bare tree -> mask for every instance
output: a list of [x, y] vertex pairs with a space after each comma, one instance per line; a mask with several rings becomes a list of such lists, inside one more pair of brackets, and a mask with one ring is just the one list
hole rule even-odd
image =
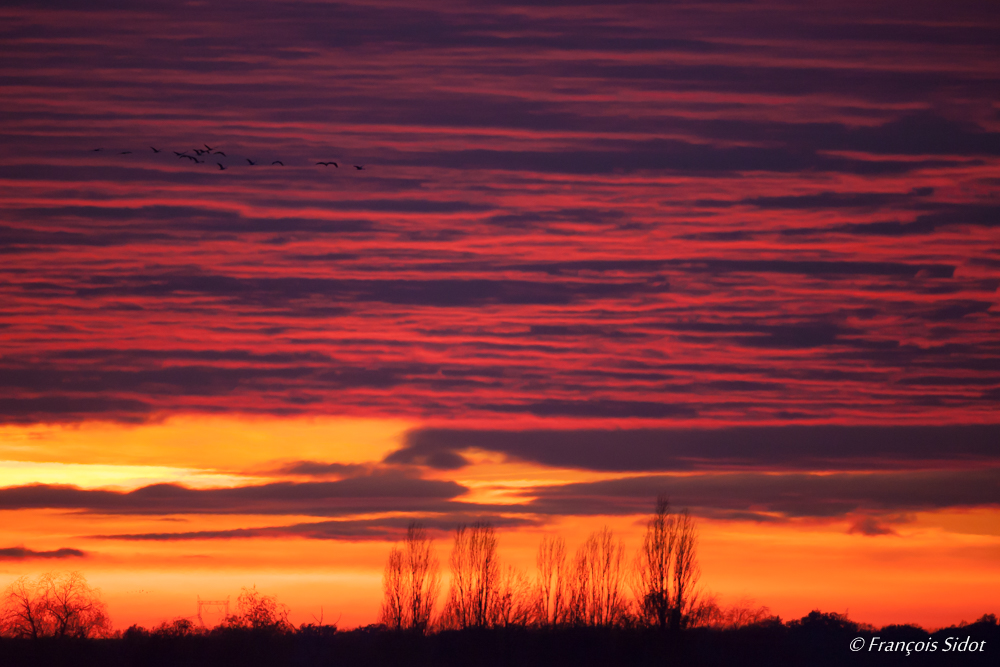
[[611, 530], [605, 526], [599, 531], [593, 532], [577, 552], [571, 607], [571, 618], [574, 622], [589, 625], [616, 625], [624, 621], [628, 614], [628, 604], [622, 593], [622, 585], [625, 575], [625, 564], [624, 547], [620, 540], [615, 539]]
[[40, 576], [36, 581], [22, 576], [4, 591], [2, 607], [4, 633], [12, 636], [36, 638], [44, 636], [69, 637], [103, 637], [111, 633], [111, 625], [106, 606], [100, 598], [100, 591], [89, 586], [81, 573], [73, 572], [61, 574], [50, 573]]
[[530, 622], [532, 615], [532, 603], [530, 595], [530, 581], [523, 571], [509, 565], [501, 569], [493, 611], [491, 617], [491, 624], [503, 626], [518, 625], [526, 625]]
[[406, 627], [405, 582], [405, 559], [403, 551], [397, 547], [392, 547], [383, 574], [382, 584], [383, 590], [383, 601], [380, 613], [380, 622], [393, 630], [400, 630]]
[[434, 554], [432, 542], [424, 528], [419, 523], [411, 523], [408, 528], [405, 543], [405, 555], [409, 577], [405, 589], [407, 593], [409, 627], [422, 632], [428, 627], [440, 589], [440, 569], [439, 562]]
[[42, 576], [42, 581], [47, 590], [48, 609], [54, 624], [54, 635], [58, 637], [72, 636], [77, 637], [98, 636], [106, 633], [110, 628], [110, 621], [107, 614], [106, 605], [100, 600], [98, 591], [88, 586], [84, 576], [76, 571], [60, 575], [48, 574]]
[[668, 500], [662, 496], [657, 499], [655, 514], [648, 523], [641, 547], [636, 557], [633, 573], [633, 590], [635, 594], [639, 616], [643, 622], [661, 628], [666, 628], [671, 619], [672, 595], [672, 572], [677, 540], [677, 524], [674, 516], [670, 514]]
[[696, 557], [697, 539], [696, 527], [693, 519], [685, 509], [676, 519], [676, 537], [673, 575], [674, 597], [671, 612], [671, 626], [676, 629], [684, 627], [692, 610], [696, 607], [699, 596], [696, 587], [701, 573]]
[[33, 639], [50, 634], [49, 629], [51, 625], [47, 609], [47, 602], [44, 589], [40, 589], [38, 583], [23, 575], [9, 585], [4, 592], [2, 614], [0, 627], [5, 635]]
[[556, 625], [566, 621], [569, 609], [568, 575], [565, 541], [560, 537], [545, 536], [542, 540], [536, 557], [537, 577], [534, 595], [534, 620], [541, 625]]
[[470, 527], [462, 525], [457, 528], [450, 562], [451, 580], [444, 622], [448, 626], [460, 628], [471, 627], [488, 627], [495, 623], [500, 572], [495, 531], [490, 524], [477, 522]]
[[641, 621], [657, 627], [679, 629], [694, 621], [695, 610], [700, 616], [708, 612], [698, 607], [699, 594], [697, 588], [700, 571], [697, 561], [697, 534], [695, 522], [686, 510], [679, 513], [671, 512], [666, 498], [661, 496], [657, 500], [655, 513], [648, 523], [642, 546], [636, 556], [632, 584]]
[[383, 602], [379, 620], [391, 629], [413, 629], [423, 632], [428, 626], [438, 595], [440, 584], [439, 563], [433, 552], [433, 545], [424, 528], [416, 523], [410, 523], [402, 549], [396, 546], [391, 550], [383, 575]]

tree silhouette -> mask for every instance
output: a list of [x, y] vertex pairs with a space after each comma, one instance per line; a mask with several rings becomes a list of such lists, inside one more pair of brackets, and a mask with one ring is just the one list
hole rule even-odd
[[34, 639], [48, 634], [49, 625], [47, 610], [47, 601], [38, 586], [37, 582], [31, 580], [27, 577], [22, 576], [8, 586], [4, 593], [2, 613], [1, 617], [3, 634], [16, 637], [26, 637]]
[[500, 568], [497, 553], [497, 537], [491, 524], [478, 522], [470, 526], [461, 525], [457, 529], [450, 559], [451, 581], [443, 622], [446, 626], [458, 628], [475, 627], [489, 627], [496, 623], [497, 617], [500, 577]]
[[390, 629], [398, 631], [406, 627], [405, 576], [404, 551], [394, 546], [391, 550], [384, 569], [382, 582], [383, 592], [383, 599], [379, 621]]
[[433, 545], [424, 528], [419, 523], [410, 523], [402, 549], [394, 546], [390, 553], [383, 575], [383, 602], [379, 621], [394, 630], [413, 629], [423, 633], [428, 627], [440, 587], [439, 563], [433, 552]]
[[532, 604], [530, 596], [530, 582], [527, 576], [521, 570], [509, 565], [501, 568], [497, 589], [491, 623], [500, 626], [525, 625], [530, 622], [532, 615]]
[[278, 602], [275, 596], [264, 595], [258, 591], [255, 585], [251, 588], [243, 587], [237, 599], [237, 612], [226, 620], [226, 625], [232, 628], [248, 629], [257, 631], [286, 632], [294, 628], [288, 620], [289, 608], [285, 605]]
[[636, 557], [633, 573], [634, 580], [633, 587], [636, 597], [638, 614], [643, 622], [661, 628], [666, 628], [671, 618], [672, 597], [671, 593], [673, 561], [676, 541], [676, 522], [670, 513], [667, 499], [661, 496], [657, 501], [655, 514], [648, 522], [642, 545]]
[[697, 540], [696, 527], [693, 519], [685, 509], [676, 519], [677, 528], [676, 535], [674, 565], [674, 597], [671, 612], [671, 626], [676, 629], [686, 626], [689, 618], [696, 606], [699, 597], [696, 587], [701, 572], [696, 557]]
[[567, 564], [565, 539], [559, 537], [544, 536], [540, 544], [536, 558], [537, 576], [534, 594], [534, 620], [540, 625], [551, 626], [566, 622], [569, 605], [568, 579], [569, 575]]
[[10, 636], [36, 639], [43, 636], [66, 637], [104, 637], [110, 635], [111, 625], [106, 606], [100, 598], [99, 590], [89, 586], [83, 575], [77, 572], [64, 573], [46, 573], [34, 581], [27, 577], [19, 578], [4, 590], [1, 615], [3, 633]]
[[571, 606], [571, 621], [578, 624], [606, 626], [621, 624], [628, 617], [628, 604], [622, 593], [622, 584], [626, 574], [624, 548], [620, 539], [616, 541], [611, 530], [606, 527], [592, 533], [577, 552]]
[[661, 628], [680, 628], [689, 624], [698, 601], [696, 587], [700, 572], [696, 556], [697, 539], [695, 523], [686, 510], [678, 514], [671, 512], [666, 498], [662, 496], [658, 499], [653, 517], [649, 520], [642, 544], [635, 558], [632, 587], [635, 594], [639, 616], [644, 623]]

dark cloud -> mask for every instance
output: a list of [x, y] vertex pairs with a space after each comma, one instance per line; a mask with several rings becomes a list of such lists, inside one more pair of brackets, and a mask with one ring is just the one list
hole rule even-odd
[[650, 512], [655, 497], [666, 494], [675, 507], [686, 507], [699, 514], [729, 519], [733, 512], [785, 518], [807, 517], [824, 518], [842, 518], [865, 512], [897, 513], [1000, 505], [1000, 466], [970, 470], [942, 470], [815, 474], [730, 473], [682, 475], [654, 475], [529, 489], [525, 493], [535, 498], [529, 504], [529, 510], [560, 515], [627, 514]]
[[799, 149], [747, 147], [717, 147], [679, 141], [657, 139], [643, 142], [617, 142], [622, 148], [618, 150], [573, 150], [557, 152], [527, 151], [504, 151], [477, 149], [414, 156], [404, 164], [420, 164], [466, 170], [499, 170], [586, 175], [625, 173], [640, 171], [665, 171], [704, 175], [759, 171], [785, 173], [808, 171], [824, 171], [866, 175], [900, 174], [922, 169], [960, 166], [960, 161], [943, 159], [909, 160], [868, 160], [838, 157], [803, 151]]
[[277, 538], [297, 538], [353, 541], [372, 540], [399, 540], [404, 537], [408, 526], [416, 520], [436, 537], [443, 538], [458, 525], [484, 521], [498, 528], [517, 528], [539, 524], [534, 518], [496, 514], [494, 508], [484, 507], [482, 513], [470, 512], [455, 512], [446, 516], [414, 517], [390, 517], [375, 519], [348, 519], [259, 528], [178, 532], [98, 535], [93, 538], [135, 541], [176, 541], [218, 539]]
[[916, 215], [912, 221], [904, 222], [897, 220], [843, 224], [830, 227], [816, 228], [795, 228], [784, 230], [780, 233], [789, 236], [822, 236], [832, 232], [876, 236], [899, 236], [924, 234], [931, 234], [938, 230], [954, 226], [968, 226], [992, 228], [1000, 225], [1000, 207], [988, 204], [946, 204], [935, 207], [939, 209], [933, 212]]
[[989, 301], [973, 301], [959, 301], [947, 302], [935, 308], [925, 316], [929, 321], [940, 322], [960, 319], [969, 315], [986, 312], [993, 306], [993, 302]]
[[686, 471], [702, 469], [858, 470], [905, 468], [966, 467], [998, 464], [1000, 456], [996, 443], [1000, 441], [1000, 425], [906, 426], [881, 426], [793, 425], [712, 429], [660, 429], [488, 430], [420, 429], [408, 432], [403, 448], [386, 456], [389, 463], [434, 465], [437, 460], [446, 469], [462, 463], [456, 458], [433, 458], [445, 454], [458, 457], [465, 450], [474, 448], [497, 452], [516, 459], [552, 466], [608, 471]]
[[273, 470], [274, 473], [292, 475], [321, 477], [326, 476], [354, 476], [368, 471], [368, 467], [360, 464], [326, 463], [314, 461], [295, 461], [283, 465]]
[[772, 273], [824, 277], [853, 276], [880, 276], [912, 278], [922, 274], [938, 278], [952, 278], [955, 266], [940, 264], [913, 264], [894, 262], [841, 261], [819, 260], [775, 260], [706, 258], [702, 259], [662, 259], [562, 261], [521, 265], [521, 270], [542, 272], [553, 275], [576, 275], [586, 272], [646, 272], [669, 269], [693, 273], [727, 274], [732, 273]]
[[18, 547], [0, 548], [0, 561], [7, 560], [51, 559], [79, 558], [88, 555], [81, 550], [70, 548], [61, 548], [56, 550], [46, 551], [36, 551], [23, 547]]
[[106, 419], [123, 422], [141, 422], [146, 420], [154, 410], [153, 405], [145, 401], [102, 394], [96, 395], [66, 395], [58, 392], [36, 397], [0, 397], [0, 421], [7, 423], [19, 423], [23, 424], [58, 421], [83, 421], [97, 414]]
[[872, 192], [837, 192], [827, 191], [806, 195], [790, 195], [748, 198], [737, 200], [701, 200], [696, 203], [700, 206], [723, 208], [738, 206], [750, 206], [763, 209], [782, 210], [823, 210], [849, 208], [879, 208], [919, 203], [919, 199], [933, 194], [934, 188], [914, 188], [905, 194]]
[[767, 324], [747, 322], [735, 323], [691, 322], [676, 322], [659, 326], [674, 331], [712, 334], [738, 334], [727, 339], [731, 342], [746, 347], [780, 349], [800, 349], [818, 347], [835, 343], [842, 334], [848, 332], [836, 324], [823, 322], [782, 324]]
[[[0, 241], [11, 244], [28, 245], [81, 245], [108, 246], [129, 243], [175, 240], [191, 233], [285, 233], [300, 232], [337, 234], [370, 231], [375, 228], [370, 220], [309, 218], [286, 216], [247, 216], [231, 210], [183, 206], [156, 205], [136, 207], [90, 206], [32, 207], [3, 209], [6, 218], [26, 224], [43, 223], [47, 228], [57, 224], [76, 226], [71, 230], [0, 227]], [[339, 202], [328, 207], [330, 211], [351, 211], [355, 210], [413, 212], [438, 212], [480, 210], [471, 204], [422, 202], [412, 201], [374, 200], [369, 202], [357, 201]], [[438, 210], [426, 209], [438, 205]]]
[[528, 403], [486, 404], [479, 407], [498, 413], [526, 413], [544, 417], [553, 416], [561, 416], [602, 418], [613, 417], [627, 418], [632, 417], [644, 418], [689, 417], [697, 415], [697, 410], [687, 405], [646, 401], [627, 401], [597, 398], [585, 400], [566, 400], [546, 399]]
[[849, 529], [849, 533], [857, 533], [868, 536], [893, 535], [898, 534], [891, 526], [887, 525], [876, 517], [868, 516], [857, 519]]
[[425, 480], [393, 471], [386, 471], [351, 477], [335, 481], [298, 483], [286, 482], [228, 488], [192, 489], [173, 484], [157, 484], [126, 492], [103, 490], [86, 490], [71, 486], [33, 485], [0, 489], [0, 509], [68, 509], [110, 514], [176, 514], [180, 513], [257, 514], [307, 514], [319, 516], [336, 516], [369, 512], [404, 511], [444, 511], [450, 508], [449, 501], [465, 493], [466, 488], [452, 481]]
[[[97, 275], [90, 277], [85, 286], [74, 288], [77, 295], [83, 298], [115, 296], [164, 297], [173, 295], [192, 294], [214, 297], [238, 303], [283, 305], [290, 301], [320, 297], [338, 303], [380, 302], [401, 305], [448, 307], [479, 306], [493, 304], [516, 305], [543, 304], [565, 304], [596, 298], [625, 298], [638, 294], [656, 294], [669, 290], [665, 281], [637, 282], [603, 281], [573, 281], [551, 282], [517, 280], [461, 279], [415, 280], [362, 280], [294, 277], [282, 278], [248, 278], [220, 275], [189, 275], [168, 274], [121, 276]], [[24, 284], [25, 289], [39, 292], [49, 287]]]

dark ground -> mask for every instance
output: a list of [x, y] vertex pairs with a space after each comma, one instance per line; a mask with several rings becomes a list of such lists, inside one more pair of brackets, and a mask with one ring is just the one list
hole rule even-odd
[[[83, 666], [277, 666], [377, 666], [381, 665], [519, 667], [552, 666], [739, 665], [812, 666], [839, 665], [1000, 665], [1000, 630], [995, 617], [987, 616], [973, 624], [943, 629], [930, 634], [916, 626], [890, 626], [879, 629], [861, 626], [839, 615], [814, 612], [800, 620], [783, 623], [776, 619], [755, 626], [726, 630], [699, 628], [673, 634], [638, 628], [573, 628], [537, 629], [520, 627], [439, 632], [426, 636], [386, 631], [378, 626], [342, 632], [330, 627], [305, 627], [289, 633], [227, 629], [204, 634], [153, 632], [133, 627], [114, 639], [0, 639], [0, 665], [43, 667], [50, 665]], [[888, 652], [870, 649], [873, 636], [891, 642], [913, 642], [909, 656], [905, 650]], [[967, 638], [986, 644], [980, 652], [945, 650], [950, 637], [953, 645]], [[937, 651], [915, 651], [916, 642], [936, 642]], [[860, 636], [865, 647], [855, 653], [849, 644]]]

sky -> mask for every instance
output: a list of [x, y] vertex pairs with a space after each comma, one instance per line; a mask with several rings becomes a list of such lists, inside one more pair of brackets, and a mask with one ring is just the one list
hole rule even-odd
[[811, 7], [792, 2], [274, 2], [66, 2], [0, 2], [0, 583], [52, 570], [79, 570], [100, 587], [117, 627], [195, 616], [198, 599], [223, 599], [252, 584], [291, 606], [293, 622], [375, 623], [384, 558], [413, 519], [429, 527], [445, 564], [455, 525], [486, 519], [498, 528], [503, 558], [530, 573], [540, 538], [559, 533], [573, 551], [591, 531], [608, 524], [634, 551], [658, 494], [697, 517], [703, 589], [725, 603], [749, 596], [787, 620], [819, 608], [877, 624], [915, 622], [933, 628], [995, 612], [1000, 593], [1000, 102], [1000, 9], [983, 2], [854, 1]]

